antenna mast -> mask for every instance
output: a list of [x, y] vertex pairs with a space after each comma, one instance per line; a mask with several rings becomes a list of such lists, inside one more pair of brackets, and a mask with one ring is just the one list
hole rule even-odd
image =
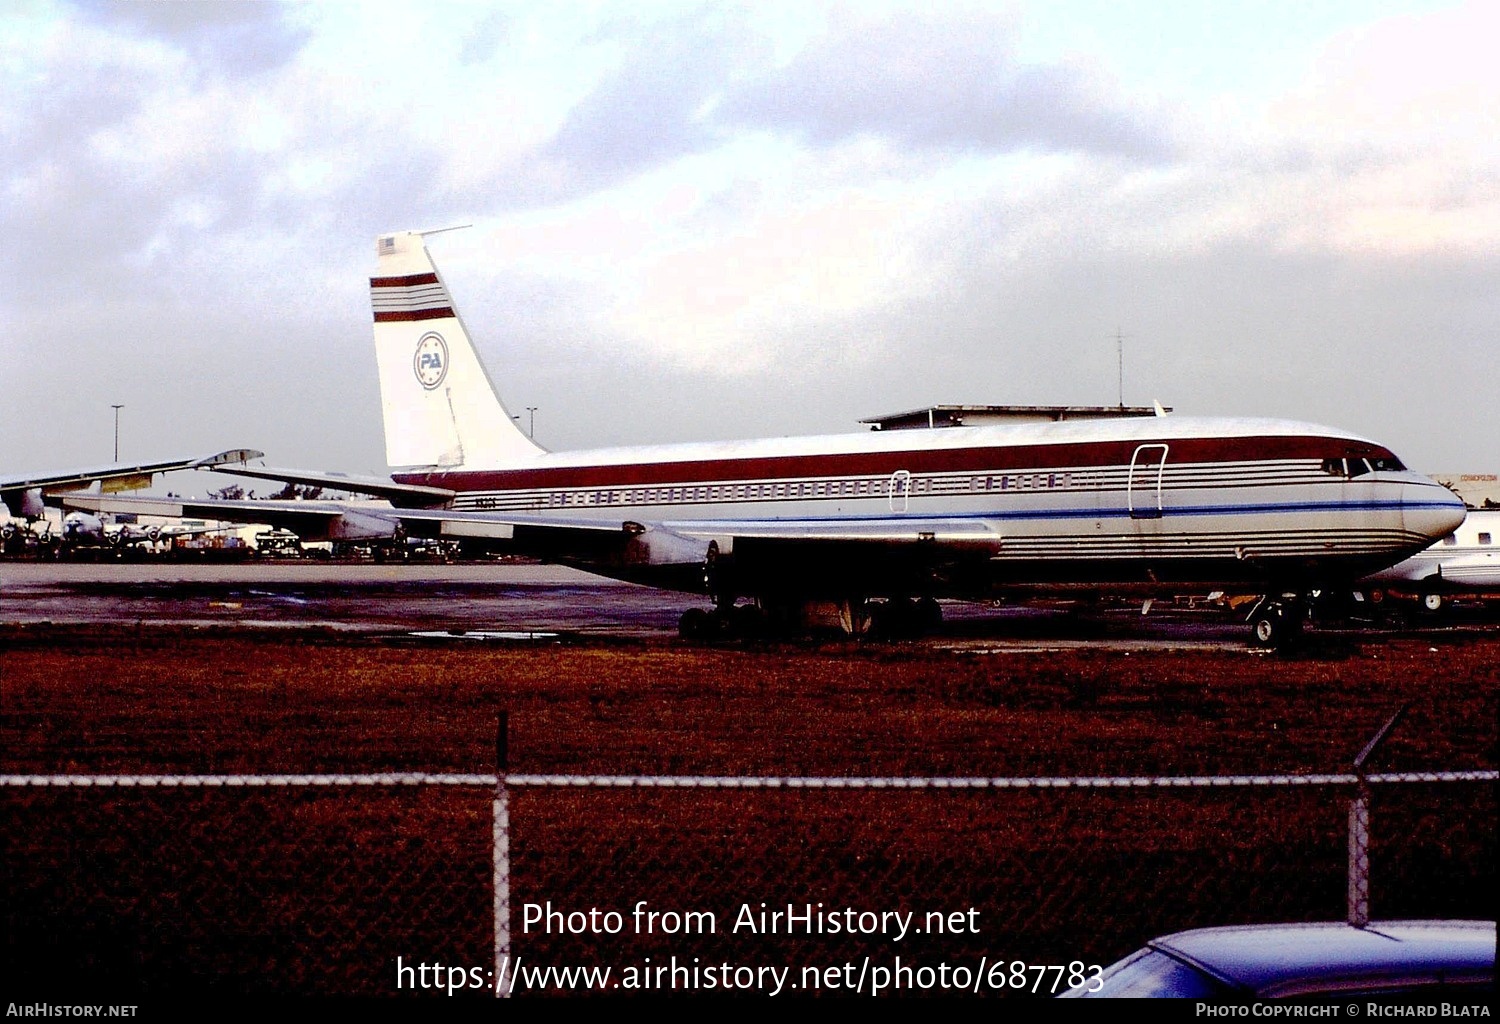
[[1117, 380], [1119, 409], [1124, 410], [1123, 391], [1123, 335], [1118, 326], [1116, 331], [1117, 353]]

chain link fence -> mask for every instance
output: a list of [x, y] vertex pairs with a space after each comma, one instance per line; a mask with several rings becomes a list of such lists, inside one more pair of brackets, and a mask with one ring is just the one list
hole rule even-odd
[[1158, 933], [1213, 924], [1344, 919], [1364, 909], [1376, 919], [1494, 917], [1496, 772], [1163, 778], [714, 778], [671, 776], [403, 775], [317, 776], [0, 776], [6, 959], [16, 978], [64, 978], [92, 989], [148, 994], [494, 995], [587, 990], [873, 993], [882, 977], [888, 993], [953, 994], [938, 975], [991, 995], [1036, 991], [1011, 965], [1107, 964]]

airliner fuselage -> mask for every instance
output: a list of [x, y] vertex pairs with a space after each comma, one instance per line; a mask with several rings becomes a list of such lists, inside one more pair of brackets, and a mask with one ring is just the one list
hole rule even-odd
[[[525, 520], [661, 523], [683, 538], [719, 541], [721, 557], [743, 595], [772, 589], [906, 591], [922, 585], [914, 576], [941, 564], [948, 590], [1081, 584], [1140, 589], [1246, 585], [1305, 588], [1356, 578], [1419, 550], [1463, 520], [1463, 504], [1443, 486], [1405, 469], [1393, 453], [1375, 442], [1328, 428], [1287, 421], [1172, 417], [955, 428], [540, 454], [518, 467], [497, 470], [397, 473], [397, 481], [454, 490], [453, 509]], [[624, 578], [663, 585], [662, 565], [622, 558], [607, 568]]]

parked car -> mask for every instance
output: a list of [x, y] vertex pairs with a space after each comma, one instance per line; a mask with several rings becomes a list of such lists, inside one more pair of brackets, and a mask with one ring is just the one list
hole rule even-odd
[[1365, 997], [1428, 998], [1453, 1002], [1488, 1002], [1494, 990], [1496, 924], [1492, 921], [1376, 921], [1361, 929], [1342, 923], [1275, 924], [1205, 928], [1180, 932], [1151, 940], [1146, 946], [1064, 994], [1063, 998], [1126, 997], [1175, 997], [1215, 1000], [1254, 998], [1345, 999]]

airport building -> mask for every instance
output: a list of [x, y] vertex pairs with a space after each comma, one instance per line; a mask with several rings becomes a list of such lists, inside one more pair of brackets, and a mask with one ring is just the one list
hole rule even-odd
[[1470, 508], [1500, 508], [1500, 474], [1452, 473], [1436, 472], [1429, 475], [1434, 479], [1459, 495]]

